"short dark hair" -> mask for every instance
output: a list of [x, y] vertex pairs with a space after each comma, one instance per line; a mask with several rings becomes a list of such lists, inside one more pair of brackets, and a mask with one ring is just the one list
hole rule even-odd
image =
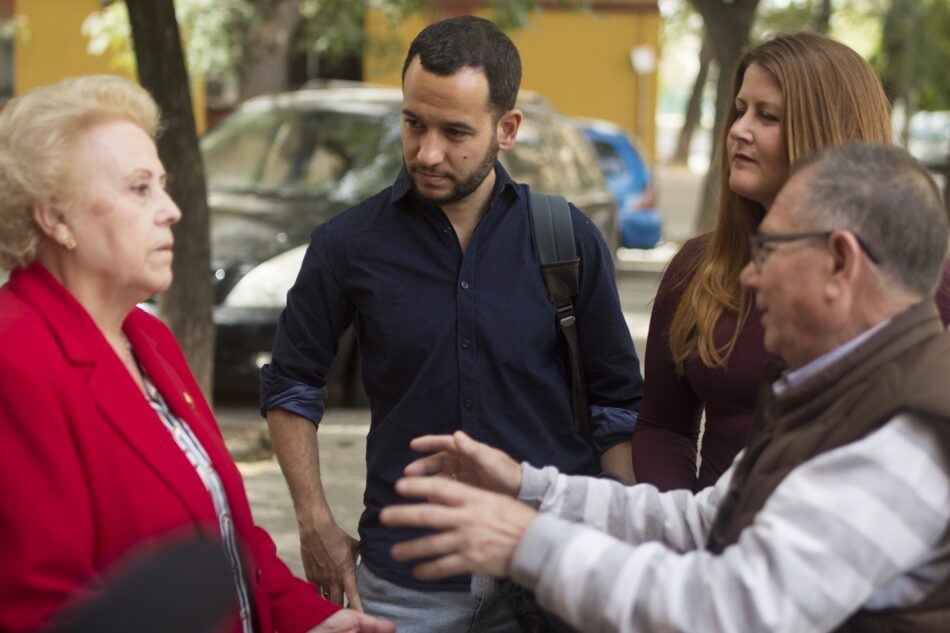
[[439, 21], [423, 29], [411, 43], [404, 64], [402, 74], [403, 79], [413, 59], [418, 55], [423, 68], [438, 75], [451, 76], [467, 66], [482, 70], [486, 76], [489, 87], [489, 101], [497, 116], [515, 107], [520, 84], [522, 72], [520, 56], [513, 42], [499, 27], [489, 20], [474, 16], [460, 16]]
[[925, 297], [932, 297], [941, 278], [948, 241], [948, 220], [939, 192], [932, 178], [906, 151], [896, 146], [873, 143], [853, 143], [824, 149], [796, 163], [792, 174], [808, 171], [807, 192], [796, 209], [796, 215], [817, 230], [849, 229], [859, 236], [880, 261], [879, 265], [889, 278], [905, 289]]

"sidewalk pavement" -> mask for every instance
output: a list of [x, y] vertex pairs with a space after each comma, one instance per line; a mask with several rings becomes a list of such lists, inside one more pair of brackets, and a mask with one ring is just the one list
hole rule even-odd
[[[290, 494], [272, 450], [266, 424], [251, 403], [217, 405], [216, 416], [226, 443], [240, 470], [256, 522], [268, 532], [276, 543], [279, 555], [299, 577], [304, 577], [299, 548], [299, 534]], [[338, 525], [356, 538], [358, 520], [363, 507], [362, 498], [365, 480], [365, 440], [369, 427], [369, 409], [328, 408], [319, 430], [321, 468], [325, 493]]]
[[619, 248], [617, 252], [616, 267], [618, 274], [631, 273], [641, 273], [658, 274], [663, 272], [673, 255], [678, 251], [680, 244], [673, 242], [662, 242], [652, 249], [637, 249]]

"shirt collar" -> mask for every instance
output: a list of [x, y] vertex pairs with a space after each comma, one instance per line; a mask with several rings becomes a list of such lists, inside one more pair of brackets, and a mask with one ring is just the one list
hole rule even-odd
[[796, 370], [786, 372], [782, 377], [773, 384], [773, 392], [777, 395], [781, 395], [798, 386], [810, 378], [848, 355], [858, 348], [889, 323], [890, 319], [879, 323], [843, 344], [824, 354]]

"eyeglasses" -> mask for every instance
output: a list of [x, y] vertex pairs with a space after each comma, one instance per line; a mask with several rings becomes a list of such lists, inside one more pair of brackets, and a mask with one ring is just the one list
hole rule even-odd
[[[808, 232], [777, 234], [767, 234], [759, 232], [749, 236], [749, 242], [751, 258], [756, 270], [760, 271], [766, 259], [775, 250], [766, 248], [769, 243], [787, 243], [807, 239], [822, 239], [827, 240], [835, 231], [819, 231], [817, 232]], [[875, 264], [881, 263], [877, 257], [859, 236], [851, 232], [862, 249]]]

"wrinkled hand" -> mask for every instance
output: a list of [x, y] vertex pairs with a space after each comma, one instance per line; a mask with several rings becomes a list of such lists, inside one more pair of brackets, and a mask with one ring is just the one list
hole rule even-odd
[[317, 528], [307, 529], [301, 528], [301, 556], [307, 579], [320, 588], [325, 598], [342, 606], [344, 594], [353, 610], [362, 611], [356, 580], [356, 558], [359, 551], [360, 544], [334, 523]]
[[433, 475], [448, 477], [488, 490], [516, 497], [522, 482], [522, 467], [502, 451], [476, 441], [460, 430], [451, 435], [429, 435], [416, 438], [410, 443], [410, 447], [417, 452], [437, 452], [432, 455], [415, 460], [405, 468], [405, 474], [410, 477]]
[[415, 567], [413, 571], [415, 577], [422, 580], [430, 580], [468, 573], [503, 578], [508, 576], [512, 557], [525, 531], [537, 515], [536, 511], [524, 504], [501, 494], [483, 490], [455, 481], [431, 477], [413, 477], [398, 480], [395, 491], [404, 496], [428, 499], [428, 503], [394, 506], [383, 509], [380, 518], [384, 525], [437, 529], [438, 533], [394, 545], [390, 552], [397, 561], [407, 561], [422, 558], [435, 558]]
[[386, 620], [378, 619], [350, 609], [345, 609], [337, 612], [312, 629], [309, 633], [393, 633], [397, 630], [395, 624]]

